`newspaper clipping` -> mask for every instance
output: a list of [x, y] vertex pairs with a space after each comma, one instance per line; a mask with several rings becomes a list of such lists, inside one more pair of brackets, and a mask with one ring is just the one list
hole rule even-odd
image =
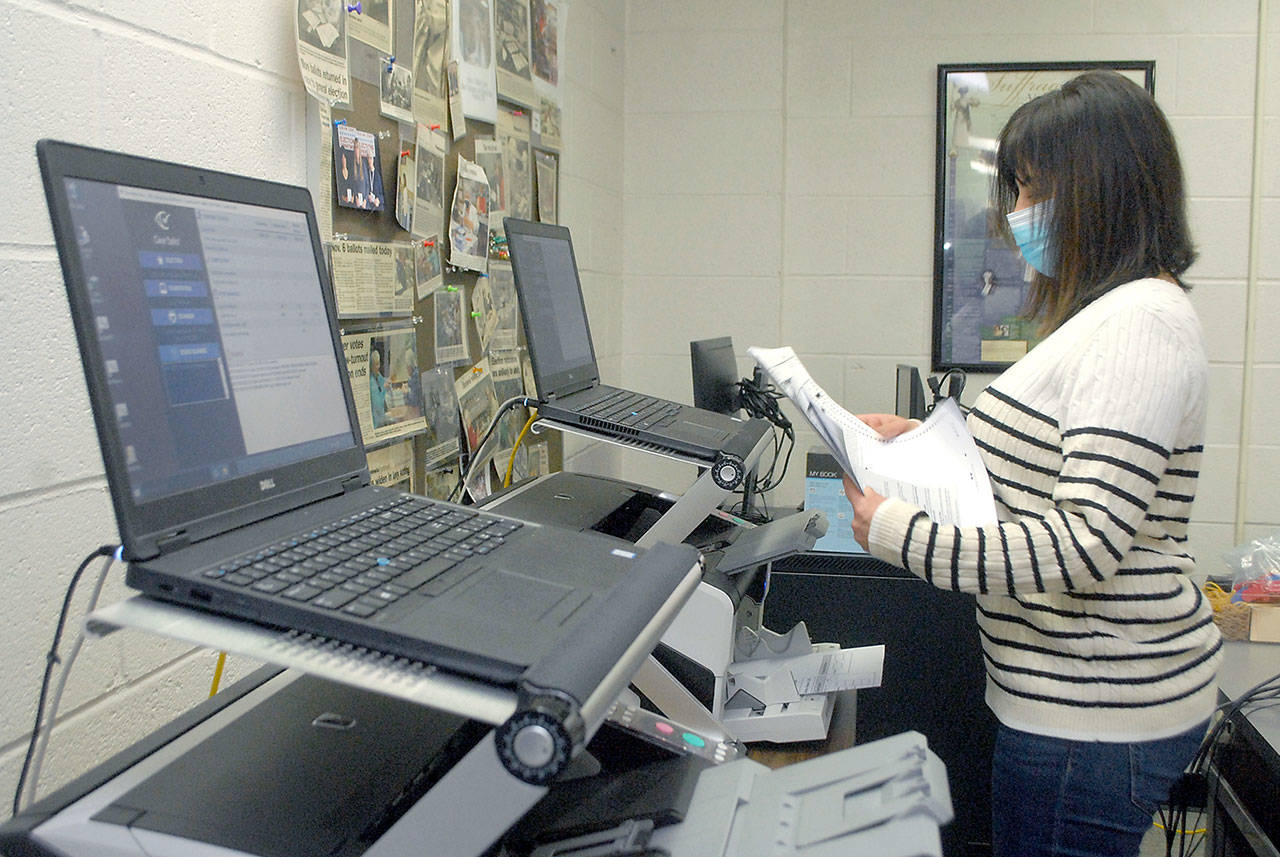
[[495, 26], [497, 74], [497, 89], [499, 96], [511, 102], [530, 107], [534, 106], [535, 97], [531, 73], [529, 13], [529, 0], [496, 0], [495, 11]]
[[325, 240], [333, 234], [333, 208], [335, 193], [330, 191], [324, 178], [333, 174], [333, 138], [329, 131], [332, 126], [332, 110], [328, 102], [320, 102], [318, 106], [319, 143], [317, 154], [319, 160], [317, 173], [321, 178], [322, 191], [314, 196], [313, 200], [320, 234]]
[[460, 477], [460, 472], [457, 465], [445, 467], [424, 472], [424, 483], [422, 493], [428, 497], [441, 500], [449, 500], [455, 490]]
[[490, 222], [491, 228], [495, 233], [503, 234], [502, 218], [505, 214], [506, 200], [505, 173], [503, 169], [501, 145], [495, 137], [485, 136], [476, 136], [475, 141], [475, 151], [476, 163], [484, 172], [489, 186]]
[[483, 349], [487, 351], [509, 351], [517, 348], [519, 318], [513, 273], [509, 262], [492, 261], [489, 276], [479, 281], [473, 294], [473, 310], [479, 313], [477, 324]]
[[532, 130], [538, 134], [539, 144], [544, 148], [559, 152], [562, 148], [562, 113], [559, 104], [546, 98], [540, 98], [538, 107], [532, 117]]
[[382, 115], [407, 124], [413, 123], [412, 102], [413, 89], [411, 68], [407, 65], [395, 62], [392, 57], [383, 65], [380, 81], [380, 111]]
[[563, 77], [561, 65], [564, 54], [564, 33], [566, 22], [567, 5], [559, 0], [530, 0], [531, 18], [531, 56], [535, 90], [540, 98], [548, 100], [558, 106], [562, 104], [561, 89]]
[[414, 30], [413, 101], [413, 112], [417, 121], [430, 125], [443, 126], [447, 121], [445, 99], [444, 69], [445, 65], [445, 49], [447, 42], [447, 0], [415, 0]]
[[404, 289], [397, 268], [396, 245], [380, 242], [335, 241], [330, 248], [330, 260], [338, 317], [366, 317], [376, 315], [412, 315], [414, 294], [412, 289]]
[[456, 379], [455, 386], [463, 428], [466, 435], [468, 451], [474, 454], [496, 412], [499, 403], [490, 371], [488, 358], [484, 358]]
[[412, 231], [414, 235], [424, 238], [437, 235], [444, 229], [444, 159], [448, 143], [445, 135], [438, 130], [434, 131], [420, 123], [417, 127], [416, 148], [416, 189], [412, 222]]
[[308, 93], [323, 104], [348, 104], [350, 100], [350, 76], [347, 63], [346, 16], [343, 3], [331, 0], [298, 0], [296, 20], [296, 43], [301, 76]]
[[395, 284], [393, 296], [393, 300], [397, 313], [411, 314], [414, 300], [416, 279], [414, 246], [407, 243], [397, 243], [392, 245], [395, 261]]
[[443, 271], [438, 236], [433, 235], [413, 245], [418, 300], [421, 300], [434, 292], [443, 285]]
[[[524, 394], [523, 380], [519, 353], [515, 351], [495, 352], [488, 355], [489, 367], [496, 399], [499, 404]], [[512, 409], [504, 413], [496, 430], [493, 444], [496, 450], [495, 459], [499, 466], [499, 472], [504, 474], [517, 438], [528, 416], [527, 410], [521, 407]]]
[[493, 12], [490, 0], [451, 0], [451, 33], [450, 56], [457, 62], [459, 87], [462, 107], [465, 116], [487, 123], [496, 122], [497, 102], [496, 74], [494, 54]]
[[450, 263], [455, 266], [484, 273], [487, 267], [490, 190], [484, 171], [479, 165], [458, 156], [458, 176], [450, 216], [449, 234], [450, 238]]
[[413, 440], [406, 440], [368, 451], [367, 458], [373, 486], [392, 488], [408, 492], [413, 490]]
[[399, 154], [397, 170], [397, 187], [395, 217], [399, 226], [407, 232], [411, 231], [414, 208], [414, 197], [416, 189], [416, 171], [413, 147], [403, 145]]
[[548, 152], [535, 151], [536, 180], [538, 215], [539, 222], [558, 224], [557, 201], [558, 164], [556, 155]]
[[434, 292], [433, 299], [435, 314], [434, 320], [435, 340], [435, 364], [443, 365], [471, 359], [467, 342], [465, 321], [463, 317], [463, 293], [457, 286], [447, 286]]
[[452, 369], [437, 367], [422, 374], [422, 389], [424, 400], [424, 414], [426, 421], [426, 433], [424, 437], [424, 464], [428, 469], [435, 468], [456, 460], [460, 454], [460, 427], [459, 410]]
[[528, 114], [522, 110], [503, 109], [498, 113], [497, 138], [502, 150], [502, 160], [505, 178], [506, 195], [502, 203], [507, 215], [526, 220], [531, 219], [533, 214], [533, 195], [532, 154], [530, 144], [530, 124]]
[[[489, 369], [489, 360], [485, 358], [460, 376], [455, 383], [462, 423], [469, 451], [475, 455], [484, 436], [497, 411], [498, 401]], [[471, 466], [472, 477], [465, 487], [475, 500], [481, 500], [490, 493], [490, 479], [492, 452], [485, 455]], [[486, 449], [494, 448], [491, 443]]]
[[398, 328], [349, 333], [341, 337], [362, 434], [367, 445], [395, 438], [408, 436], [425, 430], [421, 382], [417, 364], [416, 333], [411, 324]]
[[387, 55], [391, 54], [392, 37], [391, 28], [391, 0], [363, 0], [356, 4], [344, 4], [348, 11], [347, 27], [350, 37], [368, 44], [383, 54]]
[[463, 112], [459, 73], [459, 65], [457, 61], [450, 61], [446, 67], [446, 73], [449, 119], [452, 130], [452, 136], [455, 141], [465, 136], [467, 132], [465, 116]]

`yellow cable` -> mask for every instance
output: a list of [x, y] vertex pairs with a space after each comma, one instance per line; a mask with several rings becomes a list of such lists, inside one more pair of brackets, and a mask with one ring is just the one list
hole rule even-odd
[[[1200, 828], [1191, 831], [1179, 830], [1173, 831], [1179, 835], [1194, 835], [1207, 833], [1207, 828]], [[1164, 826], [1158, 822], [1153, 821], [1153, 826], [1161, 830], [1167, 830]]]
[[528, 432], [532, 424], [537, 418], [537, 413], [536, 409], [532, 409], [529, 417], [518, 436], [513, 447], [507, 468], [505, 474], [503, 484], [504, 489], [510, 485], [516, 454], [521, 442]]
[[222, 650], [219, 654], [216, 665], [209, 696], [214, 696], [218, 691], [226, 659], [226, 652]]

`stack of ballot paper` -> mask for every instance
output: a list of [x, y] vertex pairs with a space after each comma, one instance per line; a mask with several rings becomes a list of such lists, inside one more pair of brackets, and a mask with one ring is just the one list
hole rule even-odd
[[995, 523], [997, 518], [989, 477], [973, 439], [954, 399], [943, 400], [919, 427], [888, 440], [831, 399], [813, 379], [790, 347], [766, 349], [752, 346], [748, 351], [780, 391], [785, 394], [830, 450], [843, 468], [861, 486], [868, 487], [887, 497], [899, 498], [922, 508], [935, 522], [963, 526], [977, 526]]

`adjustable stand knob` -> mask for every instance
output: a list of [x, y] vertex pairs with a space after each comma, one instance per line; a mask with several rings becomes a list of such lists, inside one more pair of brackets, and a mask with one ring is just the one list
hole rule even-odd
[[545, 785], [557, 776], [569, 762], [572, 750], [572, 742], [562, 722], [550, 711], [536, 707], [517, 712], [496, 729], [495, 736], [499, 758], [503, 765], [512, 775], [525, 782], [535, 785]]
[[735, 490], [742, 481], [745, 473], [743, 461], [740, 456], [730, 453], [726, 453], [722, 451], [717, 456], [711, 470], [714, 483], [719, 487], [725, 490]]

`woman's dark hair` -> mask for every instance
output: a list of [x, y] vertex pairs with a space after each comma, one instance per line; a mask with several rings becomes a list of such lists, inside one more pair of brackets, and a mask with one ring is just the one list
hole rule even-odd
[[993, 196], [999, 228], [1008, 236], [1005, 216], [1017, 203], [1019, 182], [1038, 200], [1054, 199], [1048, 225], [1051, 238], [1047, 253], [1055, 276], [1035, 275], [1025, 310], [1026, 317], [1040, 320], [1042, 334], [1053, 330], [1085, 305], [1116, 286], [1139, 278], [1169, 275], [1185, 289], [1181, 276], [1197, 257], [1187, 225], [1183, 175], [1172, 131], [1162, 111], [1146, 89], [1113, 70], [1088, 70], [1058, 88], [1018, 107], [999, 135]]

